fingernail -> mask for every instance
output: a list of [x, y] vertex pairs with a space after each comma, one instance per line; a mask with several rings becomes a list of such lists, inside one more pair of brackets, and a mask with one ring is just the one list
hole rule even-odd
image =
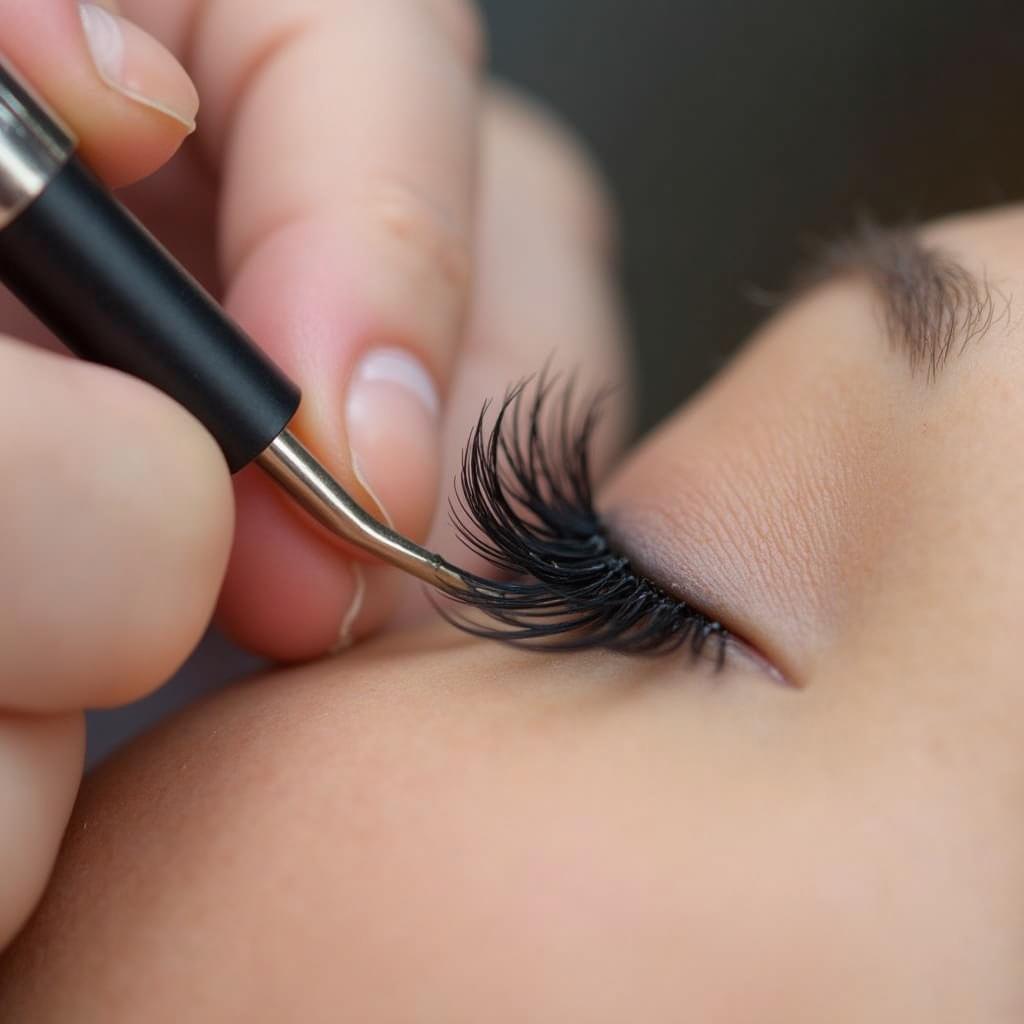
[[423, 505], [425, 494], [436, 488], [439, 471], [440, 449], [439, 427], [440, 401], [432, 377], [423, 364], [403, 348], [378, 348], [370, 351], [357, 365], [350, 382], [346, 410], [348, 437], [355, 475], [378, 505], [382, 517], [393, 526], [388, 509], [412, 494], [412, 505]]
[[176, 59], [164, 46], [133, 23], [122, 18], [97, 3], [79, 3], [81, 20], [91, 56], [97, 71], [106, 84], [130, 99], [175, 119], [190, 131], [194, 130], [199, 98], [191, 79]]

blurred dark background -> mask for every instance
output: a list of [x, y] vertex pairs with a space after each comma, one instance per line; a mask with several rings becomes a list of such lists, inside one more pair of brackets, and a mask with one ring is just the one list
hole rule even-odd
[[843, 231], [862, 213], [899, 221], [1023, 197], [1024, 1], [1015, 0], [484, 0], [496, 71], [547, 100], [582, 134], [606, 171], [618, 199], [625, 230], [624, 270], [636, 340], [641, 390], [640, 427], [650, 426], [715, 369], [765, 313], [747, 297], [757, 289], [783, 289], [809, 244]]
[[[709, 375], [765, 314], [749, 294], [783, 289], [809, 243], [832, 236], [867, 211], [886, 221], [919, 218], [1024, 196], [1024, 116], [1024, 0], [484, 0], [495, 70], [544, 99], [580, 132], [604, 168], [618, 201], [624, 225], [624, 272], [635, 335], [641, 394], [639, 427], [649, 427]], [[256, 666], [212, 634], [175, 681], [140, 705], [90, 716], [90, 762], [198, 693]]]

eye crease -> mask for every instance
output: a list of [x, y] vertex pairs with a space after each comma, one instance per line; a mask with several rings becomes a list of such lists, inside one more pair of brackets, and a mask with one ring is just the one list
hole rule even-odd
[[601, 399], [584, 404], [577, 401], [571, 382], [564, 385], [545, 373], [509, 390], [488, 427], [488, 406], [484, 407], [466, 447], [451, 516], [461, 539], [500, 573], [499, 581], [470, 575], [468, 589], [450, 598], [481, 613], [489, 622], [440, 606], [439, 611], [454, 625], [472, 635], [545, 650], [605, 649], [634, 654], [663, 654], [684, 649], [696, 657], [709, 650], [720, 669], [732, 637], [724, 626], [634, 571], [628, 558], [617, 550], [594, 506], [589, 449], [600, 415]]

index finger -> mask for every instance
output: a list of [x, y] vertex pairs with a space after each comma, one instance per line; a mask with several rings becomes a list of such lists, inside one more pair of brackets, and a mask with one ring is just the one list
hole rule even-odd
[[[124, 9], [181, 54], [196, 81], [205, 105], [200, 137], [223, 182], [220, 247], [231, 312], [297, 381], [306, 396], [295, 425], [306, 442], [360, 502], [414, 540], [426, 536], [437, 501], [440, 460], [440, 410], [461, 336], [470, 279], [478, 140], [478, 29], [470, 6], [460, 0], [184, 0], [122, 0]], [[228, 628], [248, 646], [279, 657], [309, 657], [335, 645], [341, 625], [365, 632], [372, 616], [358, 617], [362, 588], [353, 560], [330, 546], [260, 478], [244, 474], [239, 483], [239, 527], [222, 606]], [[365, 594], [367, 606], [384, 607], [374, 594]]]

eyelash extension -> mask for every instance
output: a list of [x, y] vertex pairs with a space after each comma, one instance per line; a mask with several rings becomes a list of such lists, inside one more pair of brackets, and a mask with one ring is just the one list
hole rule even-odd
[[726, 628], [635, 572], [627, 558], [617, 552], [594, 506], [589, 452], [603, 400], [600, 396], [581, 409], [571, 382], [561, 387], [547, 371], [508, 390], [488, 428], [489, 403], [485, 404], [466, 447], [450, 513], [461, 540], [505, 577], [499, 581], [467, 574], [469, 589], [450, 598], [482, 613], [491, 623], [476, 622], [468, 615], [440, 607], [441, 614], [456, 627], [472, 635], [545, 650], [608, 649], [626, 653], [661, 654], [687, 647], [695, 658], [714, 640], [718, 667], [723, 663], [729, 634]]

